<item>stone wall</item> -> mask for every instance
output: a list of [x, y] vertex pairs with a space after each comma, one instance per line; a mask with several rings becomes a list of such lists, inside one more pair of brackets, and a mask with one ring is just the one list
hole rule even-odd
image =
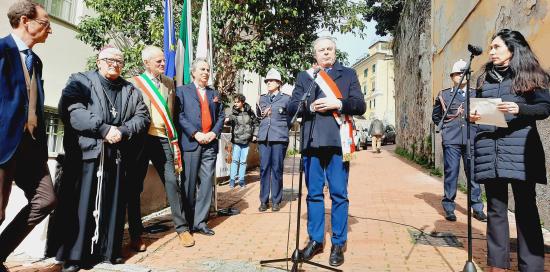
[[393, 48], [395, 60], [395, 93], [396, 113], [397, 145], [418, 157], [432, 160], [432, 149], [430, 132], [431, 122], [432, 100], [431, 71], [431, 55], [430, 10], [431, 4], [430, 0], [408, 0], [405, 4], [401, 19], [396, 31]]

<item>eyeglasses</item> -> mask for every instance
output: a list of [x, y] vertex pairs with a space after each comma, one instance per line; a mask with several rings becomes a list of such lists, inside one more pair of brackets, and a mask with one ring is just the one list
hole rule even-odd
[[120, 66], [124, 66], [124, 62], [125, 61], [116, 59], [108, 58], [102, 58], [104, 59], [99, 59], [105, 61], [108, 65], [112, 65], [116, 64]]
[[50, 28], [51, 26], [50, 22], [48, 21], [44, 21], [36, 19], [32, 19], [32, 21], [34, 21], [40, 24], [41, 25], [46, 28]]

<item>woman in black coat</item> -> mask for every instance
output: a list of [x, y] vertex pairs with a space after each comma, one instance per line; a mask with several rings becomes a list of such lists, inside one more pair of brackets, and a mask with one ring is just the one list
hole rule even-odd
[[[497, 104], [497, 109], [505, 114], [507, 128], [484, 125], [479, 126], [475, 139], [475, 149], [474, 170], [476, 182], [485, 184], [487, 198], [488, 220], [487, 230], [488, 264], [492, 271], [503, 271], [510, 268], [509, 257], [510, 245], [507, 213], [508, 199], [508, 183], [512, 187], [515, 203], [515, 212], [518, 242], [518, 262], [520, 271], [544, 271], [544, 244], [536, 200], [535, 183], [546, 184], [545, 156], [535, 121], [547, 118], [550, 114], [550, 95], [548, 91], [549, 76], [541, 67], [521, 32], [503, 29], [494, 36], [490, 45], [490, 61], [484, 66], [484, 72], [478, 80], [478, 86], [482, 86], [477, 93], [477, 97], [490, 98], [501, 98], [502, 102]], [[470, 112], [470, 121], [474, 122], [483, 117], [476, 112]]]

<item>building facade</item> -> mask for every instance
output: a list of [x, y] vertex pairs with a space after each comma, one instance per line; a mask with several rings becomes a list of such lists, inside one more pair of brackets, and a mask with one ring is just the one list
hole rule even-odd
[[357, 73], [360, 85], [366, 101], [367, 109], [364, 117], [368, 120], [372, 120], [376, 118], [381, 120], [386, 124], [390, 124], [395, 125], [395, 102], [394, 97], [395, 93], [394, 82], [394, 65], [393, 54], [391, 48], [391, 42], [385, 41], [378, 41], [369, 47], [367, 55], [356, 62], [352, 67]]

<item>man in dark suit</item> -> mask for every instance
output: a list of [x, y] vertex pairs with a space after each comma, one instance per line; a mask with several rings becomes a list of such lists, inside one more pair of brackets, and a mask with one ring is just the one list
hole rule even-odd
[[[432, 114], [432, 119], [436, 127], [443, 117], [445, 111], [449, 111], [441, 128], [444, 165], [444, 195], [442, 201], [442, 205], [445, 212], [445, 219], [449, 221], [457, 221], [454, 211], [460, 165], [460, 158], [462, 157], [464, 166], [466, 165], [467, 153], [467, 136], [466, 121], [464, 117], [464, 104], [467, 98], [465, 90], [466, 83], [465, 82], [457, 88], [457, 94], [451, 104], [451, 100], [455, 94], [453, 88], [448, 88], [441, 91], [436, 98]], [[486, 222], [487, 217], [483, 211], [483, 203], [481, 199], [481, 189], [479, 184], [471, 180], [472, 189], [471, 194], [473, 217], [482, 222]], [[459, 60], [453, 66], [450, 76], [455, 87], [460, 83], [460, 79], [467, 64], [464, 60]], [[472, 139], [475, 135], [475, 126], [473, 123], [470, 130]], [[466, 175], [469, 174], [466, 168], [464, 170]]]
[[[322, 69], [317, 78], [323, 82], [316, 81], [315, 86], [302, 112], [303, 126], [301, 146], [307, 187], [308, 191], [307, 199], [309, 242], [302, 252], [304, 260], [309, 260], [323, 249], [324, 235], [324, 223], [325, 215], [323, 185], [327, 179], [332, 203], [331, 214], [332, 236], [331, 240], [332, 244], [329, 265], [338, 266], [344, 262], [343, 250], [347, 239], [349, 199], [347, 190], [349, 170], [349, 160], [354, 149], [351, 135], [344, 133], [351, 131], [349, 119], [351, 115], [362, 115], [367, 109], [355, 71], [336, 62], [336, 45], [334, 39], [330, 37], [320, 37], [313, 44], [313, 51], [317, 67]], [[296, 84], [288, 108], [289, 116], [293, 115], [298, 109], [302, 96], [312, 82], [314, 74], [313, 69], [298, 74]]]
[[43, 43], [52, 32], [48, 15], [44, 8], [40, 5], [30, 1], [19, 1], [12, 5], [7, 13], [13, 32], [8, 36], [0, 39], [0, 121], [0, 171], [0, 224], [4, 221], [6, 208], [10, 194], [13, 180], [23, 190], [29, 202], [18, 214], [0, 235], [0, 271], [7, 271], [6, 267], [2, 264], [13, 250], [19, 245], [32, 229], [44, 219], [55, 208], [56, 200], [51, 179], [47, 165], [48, 154], [43, 110], [44, 106], [44, 95], [42, 77], [42, 63], [36, 54], [32, 52], [33, 46], [38, 43]]
[[207, 227], [208, 215], [212, 197], [212, 190], [218, 146], [218, 139], [221, 133], [225, 116], [221, 99], [217, 91], [207, 86], [209, 77], [210, 65], [203, 59], [197, 59], [192, 63], [191, 72], [195, 82], [176, 88], [176, 102], [179, 109], [179, 124], [181, 128], [181, 137], [180, 141], [183, 155], [184, 173], [184, 179], [182, 183], [182, 193], [185, 197], [187, 221], [184, 225], [185, 231], [179, 234], [183, 244], [194, 244], [194, 240], [189, 231], [196, 232], [206, 235], [214, 235], [214, 231]]

